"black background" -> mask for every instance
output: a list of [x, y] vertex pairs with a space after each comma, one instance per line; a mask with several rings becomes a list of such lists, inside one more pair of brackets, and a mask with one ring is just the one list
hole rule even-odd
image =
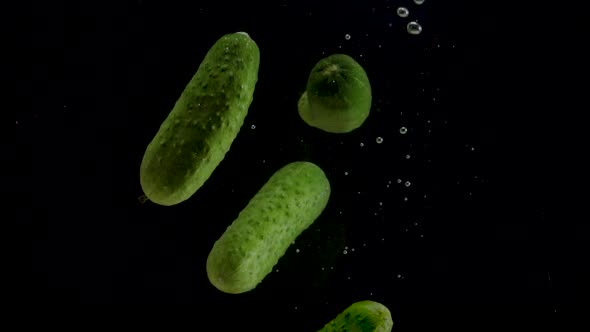
[[[557, 260], [558, 240], [544, 213], [547, 183], [541, 106], [551, 97], [542, 79], [551, 74], [551, 68], [540, 69], [532, 59], [555, 47], [551, 33], [533, 24], [543, 18], [530, 9], [527, 17], [493, 4], [425, 0], [421, 6], [401, 1], [277, 1], [272, 4], [214, 2], [206, 3], [121, 2], [116, 6], [87, 2], [83, 5], [35, 5], [20, 21], [16, 41], [20, 54], [13, 87], [20, 102], [14, 116], [18, 184], [12, 195], [18, 203], [15, 255], [19, 280], [14, 286], [20, 302], [61, 303], [162, 304], [187, 303], [203, 307], [195, 317], [210, 317], [221, 312], [228, 317], [219, 330], [247, 329], [275, 330], [260, 322], [263, 314], [290, 323], [278, 330], [315, 331], [355, 301], [372, 299], [390, 308], [397, 331], [419, 331], [432, 326], [469, 326], [464, 317], [473, 312], [482, 324], [507, 324], [516, 313], [522, 326], [543, 326], [575, 299], [576, 276], [565, 272], [565, 262]], [[171, 208], [140, 202], [139, 166], [146, 147], [212, 44], [224, 34], [245, 30], [257, 42], [261, 53], [259, 79], [246, 121], [228, 154], [203, 187], [189, 200]], [[222, 294], [207, 281], [204, 262], [214, 242], [274, 171], [294, 160], [310, 160], [324, 169], [333, 186], [329, 205], [317, 221], [297, 239], [269, 276], [253, 291], [239, 295]], [[323, 57], [335, 53], [351, 54], [366, 70], [373, 88], [373, 107], [365, 125], [348, 135], [328, 134], [303, 124], [295, 109], [312, 66]], [[419, 36], [407, 34], [405, 24], [415, 18], [424, 28]], [[409, 7], [410, 17], [401, 19], [394, 12], [399, 5]], [[402, 126], [408, 127], [408, 134], [399, 134]]]

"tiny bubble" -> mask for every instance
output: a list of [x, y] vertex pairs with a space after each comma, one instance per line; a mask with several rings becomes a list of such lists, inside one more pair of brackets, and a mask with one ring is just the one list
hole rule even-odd
[[279, 271], [277, 268], [276, 272], [278, 273]]
[[301, 251], [298, 249], [296, 249], [296, 253], [299, 253]]
[[408, 198], [406, 197], [404, 197], [404, 201], [407, 202], [408, 200]]
[[408, 153], [405, 157], [406, 159], [410, 159], [411, 157]]
[[402, 277], [401, 274], [397, 274], [397, 278], [401, 278]]
[[400, 131], [401, 134], [406, 134], [407, 132], [407, 128], [405, 127], [401, 127], [399, 131]]
[[353, 252], [356, 250], [353, 248], [350, 250]]
[[397, 179], [397, 183], [399, 184], [403, 181], [401, 179]]
[[362, 148], [364, 145], [364, 143], [361, 142], [360, 145]]
[[382, 206], [384, 204], [381, 202], [379, 202], [379, 205]]
[[255, 124], [251, 125], [251, 129], [255, 129], [257, 127], [254, 125]]
[[346, 170], [344, 173], [345, 176], [349, 174], [348, 173]]
[[409, 10], [407, 8], [403, 7], [399, 7], [397, 10], [397, 12], [398, 16], [403, 18], [408, 17], [409, 13]]
[[348, 280], [352, 279], [350, 278], [352, 277], [348, 276]]
[[348, 253], [347, 250], [343, 250], [343, 254], [346, 255]]
[[350, 34], [346, 34], [345, 37], [346, 40], [350, 40], [351, 39], [351, 35]]
[[376, 139], [376, 143], [379, 144], [381, 144], [383, 142], [383, 138], [381, 137], [377, 137]]
[[345, 246], [345, 249], [348, 249], [348, 246]]
[[408, 187], [412, 184], [411, 183], [410, 181], [406, 181], [405, 184], [406, 187]]
[[417, 35], [421, 33], [422, 29], [422, 27], [417, 22], [413, 21], [407, 24], [407, 30], [409, 34], [413, 35]]

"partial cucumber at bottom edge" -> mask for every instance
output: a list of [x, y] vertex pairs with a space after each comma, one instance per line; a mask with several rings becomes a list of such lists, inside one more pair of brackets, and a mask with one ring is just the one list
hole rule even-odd
[[289, 164], [278, 170], [249, 202], [236, 219], [215, 243], [208, 257], [206, 267], [209, 280], [215, 287], [224, 292], [234, 294], [246, 292], [255, 288], [266, 276], [295, 239], [317, 219], [327, 205], [331, 191], [329, 182], [321, 168], [310, 162], [297, 161]]
[[366, 300], [354, 303], [321, 329], [317, 332], [342, 332], [346, 331], [351, 332], [391, 332], [393, 325], [391, 314], [388, 308], [377, 302]]

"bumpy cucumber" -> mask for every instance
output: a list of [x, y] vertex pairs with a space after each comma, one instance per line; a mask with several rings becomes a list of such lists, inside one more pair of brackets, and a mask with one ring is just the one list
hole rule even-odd
[[391, 332], [393, 325], [391, 314], [387, 307], [377, 302], [367, 300], [354, 303], [340, 314], [333, 320], [327, 324], [320, 330], [318, 332], [377, 332]]
[[208, 52], [195, 74], [187, 85], [171, 111], [146, 149], [140, 168], [140, 182], [145, 195], [152, 201], [158, 204], [168, 206], [177, 204], [189, 198], [202, 186], [225, 156], [243, 124], [252, 100], [258, 74], [260, 55], [257, 45], [246, 33], [239, 32], [225, 35], [216, 42]]
[[297, 161], [289, 164], [278, 170], [249, 202], [236, 219], [215, 243], [207, 259], [206, 268], [209, 280], [215, 287], [224, 292], [234, 294], [246, 292], [255, 288], [273, 268], [299, 234], [309, 227], [321, 213], [327, 204], [331, 191], [329, 182], [322, 170], [313, 163]]
[[343, 54], [334, 54], [319, 61], [312, 70], [308, 78], [306, 90], [298, 102], [298, 109], [300, 117], [309, 125], [331, 133], [347, 133], [361, 126], [369, 115], [372, 99], [370, 82], [363, 68], [350, 56]]

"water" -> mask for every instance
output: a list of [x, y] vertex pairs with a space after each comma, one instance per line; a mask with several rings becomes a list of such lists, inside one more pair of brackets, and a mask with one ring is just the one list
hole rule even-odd
[[[484, 12], [455, 3], [436, 1], [298, 2], [288, 0], [270, 4], [203, 2], [181, 5], [147, 2], [75, 11], [74, 15], [35, 15], [21, 40], [31, 63], [18, 68], [21, 106], [10, 113], [15, 170], [9, 175], [22, 185], [10, 192], [16, 212], [10, 224], [22, 226], [12, 252], [19, 256], [22, 285], [15, 286], [23, 301], [85, 303], [208, 303], [198, 317], [214, 317], [222, 311], [228, 318], [218, 330], [268, 329], [242, 317], [279, 317], [285, 330], [316, 331], [356, 300], [374, 300], [390, 308], [396, 330], [430, 330], [439, 311], [453, 317], [483, 303], [493, 303], [482, 322], [503, 319], [512, 306], [553, 313], [553, 287], [564, 281], [557, 272], [544, 276], [553, 265], [544, 257], [558, 246], [538, 239], [544, 220], [540, 188], [544, 179], [526, 180], [544, 165], [528, 168], [517, 157], [531, 155], [537, 140], [512, 145], [521, 151], [511, 154], [500, 144], [510, 132], [505, 127], [534, 128], [536, 114], [528, 119], [530, 126], [517, 126], [514, 118], [533, 108], [536, 99], [551, 95], [540, 92], [522, 103], [503, 98], [505, 87], [514, 85], [519, 93], [532, 87], [517, 80], [528, 68], [509, 72], [502, 61], [525, 58], [519, 47], [544, 34], [530, 30], [507, 40], [504, 34], [485, 38], [506, 23], [499, 17], [484, 26]], [[238, 217], [272, 225], [293, 217], [284, 227], [294, 227], [328, 191], [302, 201], [314, 181], [303, 177], [263, 197], [269, 199], [258, 214], [241, 213], [277, 170], [293, 161], [310, 161], [322, 169], [331, 185], [327, 207], [289, 245], [257, 286], [244, 294], [224, 294], [209, 281], [206, 262], [215, 243]], [[155, 159], [171, 187], [196, 175], [185, 168], [194, 155], [220, 159], [202, 186], [187, 200], [172, 206], [157, 205], [141, 188], [140, 168], [146, 149], [174, 107], [185, 105], [179, 98], [215, 41], [233, 31], [256, 42], [260, 52], [260, 64], [250, 105], [242, 66], [247, 56], [224, 64], [210, 82], [204, 98], [190, 104], [193, 118], [171, 123], [169, 143], [171, 150]], [[298, 107], [315, 63], [332, 54], [349, 54], [366, 73], [372, 100], [359, 98], [367, 85], [359, 71], [343, 73], [341, 62], [321, 69], [329, 88], [312, 90], [325, 95], [340, 93], [345, 96], [328, 103], [344, 113], [370, 107], [368, 115], [359, 127], [346, 133], [330, 133], [303, 120]], [[274, 252], [272, 245], [256, 247], [281, 240], [278, 228], [268, 227], [270, 233], [253, 235], [243, 254], [253, 259]], [[201, 123], [206, 120], [246, 109], [244, 120]], [[200, 140], [213, 127], [212, 137], [232, 142], [227, 150]], [[220, 49], [223, 59], [232, 59], [236, 51], [233, 43]], [[346, 126], [355, 121], [330, 118], [326, 125]], [[233, 126], [240, 126], [234, 137], [221, 135]], [[218, 99], [235, 87], [238, 91], [226, 99]], [[501, 170], [508, 170], [516, 179], [503, 177]], [[546, 75], [544, 69], [536, 68], [536, 78]]]

